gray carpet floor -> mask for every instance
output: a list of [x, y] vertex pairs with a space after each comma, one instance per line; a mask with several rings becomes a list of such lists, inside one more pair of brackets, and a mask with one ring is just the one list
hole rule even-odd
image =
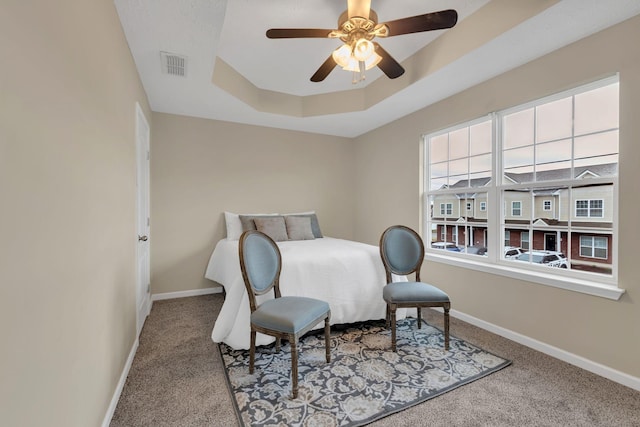
[[[621, 385], [451, 317], [451, 333], [497, 355], [512, 360], [513, 364], [505, 369], [404, 411], [375, 422], [370, 426], [636, 426], [640, 426], [640, 392]], [[224, 369], [217, 346], [210, 338], [212, 328], [223, 301], [222, 294], [210, 295], [155, 302], [140, 337], [140, 344], [110, 426], [238, 426], [237, 420], [225, 380]], [[442, 328], [442, 314], [425, 309], [426, 322]]]

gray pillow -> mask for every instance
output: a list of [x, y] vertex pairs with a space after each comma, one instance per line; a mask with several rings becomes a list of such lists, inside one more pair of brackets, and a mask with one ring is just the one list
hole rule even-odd
[[307, 217], [287, 216], [285, 219], [286, 229], [288, 236], [290, 240], [311, 240], [315, 239], [311, 226], [311, 218]]
[[254, 221], [257, 230], [265, 234], [271, 238], [275, 241], [284, 241], [288, 240], [287, 231], [284, 218], [281, 215], [276, 217], [269, 217], [255, 218]]
[[263, 218], [267, 217], [272, 218], [279, 215], [273, 214], [266, 214], [264, 215], [238, 215], [242, 226], [242, 232], [252, 230], [257, 230], [256, 226], [253, 219], [259, 218]]
[[306, 217], [310, 218], [312, 231], [315, 238], [322, 238], [323, 236], [319, 226], [319, 223], [317, 217], [315, 213], [312, 213], [308, 214], [297, 214], [285, 215], [285, 217]]

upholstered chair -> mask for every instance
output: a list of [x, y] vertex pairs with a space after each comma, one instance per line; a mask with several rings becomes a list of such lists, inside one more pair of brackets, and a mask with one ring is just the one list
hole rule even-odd
[[[383, 297], [387, 305], [387, 328], [391, 322], [392, 340], [392, 349], [396, 352], [396, 308], [417, 308], [418, 329], [422, 324], [421, 307], [442, 307], [444, 311], [444, 322], [445, 350], [449, 350], [449, 320], [450, 300], [448, 295], [438, 288], [430, 284], [421, 282], [420, 275], [421, 266], [424, 259], [424, 245], [421, 238], [414, 230], [402, 225], [394, 225], [385, 230], [380, 239], [380, 253], [386, 272], [387, 285], [383, 288]], [[392, 274], [404, 276], [415, 273], [415, 281], [401, 282], [392, 282]]]
[[[298, 394], [298, 352], [297, 347], [299, 338], [312, 329], [324, 319], [324, 326], [326, 361], [330, 363], [330, 305], [324, 301], [303, 297], [281, 296], [279, 285], [279, 278], [281, 270], [281, 255], [277, 244], [265, 234], [254, 230], [243, 233], [239, 241], [239, 255], [242, 274], [249, 298], [251, 332], [249, 373], [254, 373], [256, 333], [258, 332], [276, 337], [276, 351], [280, 350], [280, 341], [283, 337], [289, 341], [291, 349], [291, 358], [292, 398], [296, 398]], [[258, 305], [255, 297], [271, 291], [273, 288], [275, 298], [267, 300]]]

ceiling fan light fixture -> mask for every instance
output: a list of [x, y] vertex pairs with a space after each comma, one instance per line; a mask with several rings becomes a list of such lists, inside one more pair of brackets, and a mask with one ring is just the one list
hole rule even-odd
[[365, 65], [365, 70], [368, 70], [378, 65], [378, 63], [382, 60], [381, 56], [374, 52], [373, 53], [368, 59], [364, 61]]
[[364, 38], [361, 38], [355, 42], [353, 50], [353, 54], [356, 60], [361, 61], [365, 61], [371, 57], [374, 52], [375, 48], [372, 42]]
[[334, 60], [339, 66], [344, 68], [349, 65], [349, 62], [352, 56], [352, 50], [350, 46], [344, 43], [341, 47], [332, 52], [332, 56]]

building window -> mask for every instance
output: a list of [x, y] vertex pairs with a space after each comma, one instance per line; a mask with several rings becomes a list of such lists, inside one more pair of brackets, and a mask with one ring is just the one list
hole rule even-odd
[[598, 200], [576, 200], [575, 205], [575, 216], [578, 217], [603, 218], [603, 208], [604, 204], [602, 199]]
[[512, 201], [511, 204], [511, 216], [521, 216], [521, 204], [523, 204], [519, 201]]
[[[567, 255], [567, 268], [558, 269], [553, 275], [558, 282], [591, 283], [617, 285], [617, 258], [608, 256], [617, 241], [616, 209], [618, 182], [619, 85], [617, 76], [508, 109], [425, 136], [424, 211], [424, 230], [431, 230], [432, 224], [461, 228], [465, 235], [487, 234], [486, 246], [497, 248], [477, 261], [495, 266], [501, 273], [514, 267], [535, 281], [537, 272], [548, 267], [523, 257], [504, 258], [503, 247], [518, 244], [524, 249], [534, 251], [552, 247]], [[459, 216], [454, 222], [443, 214], [433, 215], [434, 205], [447, 212], [446, 200], [468, 201], [478, 199], [482, 218]], [[605, 260], [598, 269], [578, 260], [572, 265], [572, 258], [590, 257]], [[443, 255], [465, 266], [464, 258], [455, 252]]]
[[466, 209], [467, 211], [471, 211], [472, 209], [472, 204], [469, 202], [467, 202], [466, 205]]
[[608, 258], [607, 237], [589, 236], [580, 236], [580, 256], [592, 258], [606, 259]]
[[440, 215], [443, 216], [451, 216], [452, 214], [452, 203], [441, 203], [440, 206]]

